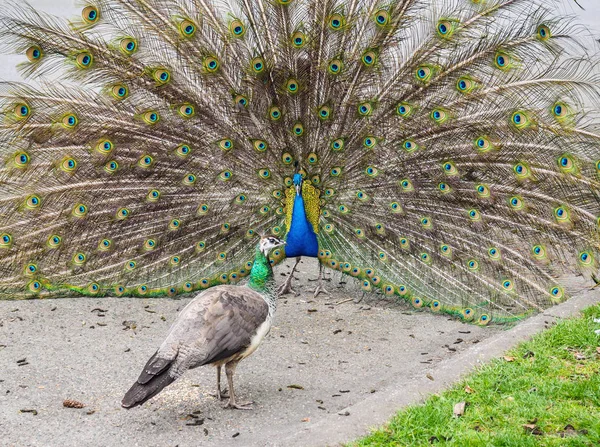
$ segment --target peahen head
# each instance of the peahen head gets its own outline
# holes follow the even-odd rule
[[[263,254],[266,257],[270,251],[275,248],[286,244],[287,243],[283,240],[273,236],[263,236],[260,240],[259,245],[259,249]]]

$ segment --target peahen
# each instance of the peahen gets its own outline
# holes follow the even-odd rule
[[[222,285],[203,291],[183,309],[171,327],[166,338],[154,355],[149,359],[137,380],[123,398],[122,407],[131,408],[142,404],[156,395],[190,369],[205,365],[212,365],[217,367],[217,398],[222,399],[221,384],[221,367],[225,366],[228,385],[229,398],[226,408],[251,409],[251,403],[241,403],[236,400],[233,383],[233,376],[239,362],[254,352],[270,329],[277,304],[277,293],[272,269],[267,256],[272,249],[285,245],[284,241],[272,236],[264,236],[257,245],[248,286]]]
[[[68,296],[170,296],[238,281],[249,274],[256,242],[262,233],[286,238],[287,245],[272,252],[275,264],[286,256],[317,256],[322,265],[357,278],[365,289],[482,324],[512,321],[567,298],[557,277],[566,273],[596,272],[599,243],[600,139],[597,112],[599,97],[598,57],[586,49],[585,31],[553,11],[553,0],[229,0],[90,0],[76,21],[66,22],[13,3],[1,8],[0,39],[10,50],[24,54],[21,74],[41,84],[10,83],[1,85],[3,120],[0,132],[0,297],[5,299]]]

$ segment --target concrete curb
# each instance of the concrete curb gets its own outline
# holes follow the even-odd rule
[[[401,388],[393,384],[364,400],[341,411],[341,413],[349,412],[348,416],[334,414],[308,427],[302,432],[280,439],[271,446],[304,447],[314,447],[333,446],[352,441],[367,434],[371,428],[384,424],[403,407],[423,401],[428,395],[439,392],[473,370],[473,368],[501,355],[507,350],[528,339],[547,328],[548,324],[560,319],[576,315],[584,308],[600,303],[600,290],[589,290],[536,316],[529,318],[510,329],[480,343],[452,358],[444,361],[432,368],[430,373],[434,380],[424,377],[415,378]]]

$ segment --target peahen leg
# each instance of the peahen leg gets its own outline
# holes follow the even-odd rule
[[[234,361],[226,364],[225,366],[228,383],[229,393],[229,402],[223,407],[226,408],[245,410],[253,410],[252,406],[253,402],[236,403],[233,381],[233,376],[238,363],[238,361]]]
[[[217,376],[217,390],[215,394],[211,393],[210,395],[214,397],[218,400],[223,400],[229,398],[229,393],[224,390],[221,389],[221,365],[216,366]]]
[[[323,281],[323,266],[324,265],[319,262],[319,267],[318,284],[314,292],[314,296],[315,298],[321,293],[323,293],[327,295],[332,295],[324,288]]]
[[[291,285],[293,280],[293,276],[299,263],[300,263],[301,257],[299,256],[300,257],[296,257],[296,261],[289,275],[284,284],[282,284],[278,290],[278,294],[281,295],[292,293],[296,294],[296,292],[292,289]]]

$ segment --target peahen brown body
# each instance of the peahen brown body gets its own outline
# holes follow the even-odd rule
[[[52,18],[15,3],[1,8],[0,40],[25,56],[21,73],[42,83],[40,87],[16,83],[1,85],[3,120],[0,132],[0,299],[83,295],[168,296],[237,281],[249,273],[254,245],[263,232],[287,238],[288,245],[272,254],[276,262],[286,256],[318,256],[322,264],[358,278],[364,288],[482,323],[507,321],[547,307],[567,296],[556,277],[565,273],[596,270],[598,254],[600,146],[598,119],[598,57],[587,52],[584,32],[554,12],[554,2],[531,0],[233,0],[221,5],[209,0],[91,0],[74,23]],[[60,81],[42,82],[51,74]]]

